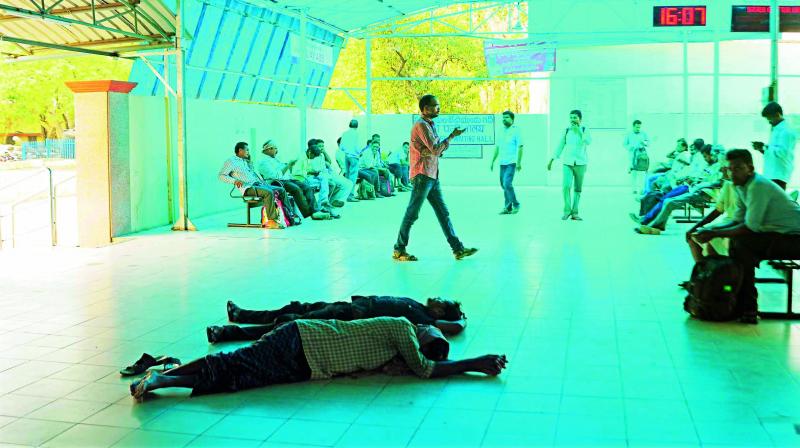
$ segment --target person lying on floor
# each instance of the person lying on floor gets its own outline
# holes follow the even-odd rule
[[[356,372],[376,370],[390,363],[399,356],[413,373],[422,378],[442,377],[469,372],[477,372],[492,376],[499,375],[506,366],[506,356],[491,354],[469,359],[454,361],[445,359],[433,360],[426,357],[421,350],[417,327],[404,318],[381,317],[354,321],[324,320],[298,320],[282,325],[250,345],[231,352],[211,354],[162,373],[152,370],[144,377],[130,384],[131,396],[141,401],[147,392],[169,387],[192,388],[192,395],[235,391],[277,384],[323,379]]]
[[[267,310],[259,311],[242,309],[231,301],[227,301],[227,312],[229,321],[238,323],[261,324],[247,327],[241,327],[237,325],[213,326],[207,327],[207,335],[209,343],[246,340],[256,340],[273,329],[281,323],[299,319],[335,319],[348,321],[352,320],[385,316],[390,317],[404,317],[414,324],[434,326],[446,334],[453,335],[462,332],[466,326],[466,315],[462,312],[460,302],[439,298],[428,298],[425,305],[410,298],[387,296],[352,296],[351,301],[303,303],[295,301],[277,310]]]

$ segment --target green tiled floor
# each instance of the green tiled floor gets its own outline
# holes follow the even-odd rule
[[[555,189],[519,189],[523,212],[509,217],[493,214],[501,198],[499,189],[444,188],[456,229],[466,244],[481,248],[475,258],[454,262],[430,209],[424,208],[408,248],[422,260],[414,264],[396,264],[389,257],[407,196],[348,205],[336,222],[309,222],[290,230],[227,229],[224,224],[240,212],[196,220],[197,233],[145,232],[106,249],[32,249],[0,252],[0,271],[4,274],[0,304],[0,445],[67,447],[310,447],[443,447],[596,446],[623,447],[800,446],[795,426],[800,423],[800,324],[764,322],[757,326],[703,323],[687,319],[681,308],[682,294],[674,285],[687,277],[692,265],[678,224],[659,237],[634,235],[627,214],[635,205],[621,189],[586,188],[582,223],[560,221],[560,193]],[[219,350],[233,350],[238,344],[215,347],[205,343],[205,325],[225,323],[225,299],[232,298],[247,307],[276,307],[292,299],[340,300],[358,292],[461,299],[470,322],[464,334],[452,338],[451,356],[457,357],[499,352],[509,355],[509,368],[498,378],[470,376],[436,380],[378,376],[341,379],[190,398],[188,391],[168,389],[138,405],[128,396],[128,383],[115,372],[144,353],[173,355],[188,360]],[[761,290],[762,307],[782,307],[783,287],[770,286]]]

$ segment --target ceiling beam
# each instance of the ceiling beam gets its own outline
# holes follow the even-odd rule
[[[64,45],[50,43],[18,38],[7,36],[0,36],[0,42],[5,41],[18,44],[39,47],[76,52],[95,55],[113,57],[119,57],[118,52],[112,52],[95,50],[84,48],[71,47]]]
[[[49,12],[48,14],[56,16],[61,16],[85,12],[90,12],[93,8],[90,6],[82,6],[80,7],[56,9]],[[102,10],[118,8],[124,8],[127,6],[122,3],[110,3],[108,4],[96,4],[94,9],[97,11]],[[0,22],[5,21],[27,20],[26,18],[10,15],[0,16]]]
[[[57,16],[37,11],[24,9],[2,4],[0,4],[0,11],[4,11],[7,14],[18,16],[31,20],[41,19],[49,22],[66,26],[74,25],[81,26],[104,31],[111,33],[117,34],[149,41],[151,42],[160,40],[148,36],[133,32],[122,30],[93,23],[61,16]]]

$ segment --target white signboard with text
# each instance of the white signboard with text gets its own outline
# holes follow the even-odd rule
[[[482,150],[484,145],[495,146],[495,116],[490,114],[444,114],[437,117],[434,121],[437,133],[442,139],[449,135],[456,127],[467,129],[464,133],[452,141],[448,150],[443,154],[442,158],[482,158]],[[412,115],[412,124],[420,118],[419,115]]]

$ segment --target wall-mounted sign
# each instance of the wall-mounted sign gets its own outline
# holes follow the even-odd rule
[[[466,132],[452,141],[449,148],[444,154],[443,158],[482,158],[482,145],[495,145],[495,116],[490,114],[444,114],[434,119],[435,126],[437,133],[442,139],[448,136],[454,128],[465,128]],[[412,125],[420,118],[416,113],[412,118]]]
[[[332,67],[333,67],[333,47],[314,41],[306,39],[306,61]],[[298,61],[300,54],[300,49],[301,45],[300,38],[292,34],[290,36],[290,50],[292,58]]]
[[[556,50],[552,43],[540,42],[496,40],[485,40],[484,45],[484,50],[487,67],[490,76],[502,76],[511,74],[554,71],[556,63]]]
[[[658,27],[691,27],[706,26],[707,16],[706,17],[707,10],[706,6],[653,6],[653,26]]]
[[[731,27],[731,31],[736,32],[770,32],[770,6],[756,5],[742,5],[740,6],[732,6]],[[779,28],[781,32],[800,32],[800,6],[780,6]]]

